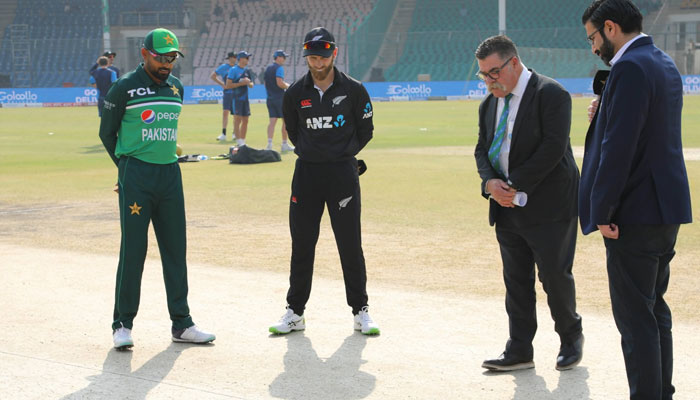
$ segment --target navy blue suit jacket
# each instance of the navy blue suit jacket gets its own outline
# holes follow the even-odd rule
[[[595,125],[589,129],[586,139],[579,195],[579,214],[583,233],[587,234],[597,230],[597,225],[664,224],[679,224],[692,222],[689,189],[681,142],[681,115],[683,100],[683,91],[681,77],[672,59],[654,45],[651,37],[643,37],[633,42],[612,68],[604,89]]]

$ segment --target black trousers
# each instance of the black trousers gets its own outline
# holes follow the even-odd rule
[[[310,163],[297,159],[293,178],[289,217],[292,242],[292,252],[290,274],[290,285],[287,296],[287,303],[294,312],[302,315],[310,295],[316,244],[318,239],[320,222],[325,206],[327,206],[341,262],[346,292],[347,305],[351,306],[354,314],[367,304],[365,261],[361,244],[361,227],[360,223],[361,201],[357,162],[354,158],[350,160],[328,163]]]
[[[507,353],[529,359],[533,357],[533,348],[532,344],[537,328],[535,280],[535,263],[538,267],[538,276],[546,293],[551,315],[555,323],[555,331],[559,334],[561,343],[572,343],[582,334],[582,321],[576,310],[575,285],[572,270],[575,250],[577,230],[577,217],[567,220],[521,228],[495,226],[503,263],[503,273],[506,290],[506,309],[509,319],[509,331],[510,337],[506,349]]]
[[[620,234],[618,240],[604,239],[607,252],[607,266],[613,315],[621,337],[621,342],[630,391],[630,398],[635,400],[650,399],[671,399],[675,390],[672,384],[673,356],[671,327],[672,323],[671,312],[663,297],[668,287],[670,272],[669,264],[675,253],[674,248],[680,225],[626,225],[618,227]]]

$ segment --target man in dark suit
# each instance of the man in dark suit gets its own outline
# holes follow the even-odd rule
[[[675,390],[671,381],[673,358],[672,353],[671,312],[664,299],[670,276],[669,263],[675,253],[674,248],[680,224],[691,222],[690,195],[681,142],[682,80],[673,60],[654,45],[651,38],[641,33],[643,18],[637,7],[629,0],[595,0],[584,13],[582,19],[593,52],[612,67],[601,98],[596,119],[586,138],[579,203],[582,232],[586,234],[599,230],[603,237],[607,252],[607,266],[613,315],[621,337],[631,399],[671,399]]]
[[[559,370],[571,369],[581,361],[583,341],[581,318],[576,311],[575,286],[572,270],[577,232],[577,200],[579,173],[570,147],[571,97],[562,86],[553,80],[525,68],[520,59],[515,44],[505,36],[494,36],[481,43],[475,52],[480,71],[477,75],[484,80],[491,94],[484,99],[479,108],[479,136],[475,151],[476,162],[482,182],[482,195],[490,201],[489,221],[495,228],[501,254],[506,292],[506,309],[509,319],[509,339],[500,357],[484,361],[482,367],[495,371],[509,371],[534,367],[532,342],[537,328],[535,289],[535,263],[539,269],[538,277],[542,283],[561,344],[555,367]]]

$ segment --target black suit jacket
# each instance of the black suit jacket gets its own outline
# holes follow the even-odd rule
[[[509,159],[509,180],[516,189],[527,193],[528,201],[525,207],[503,208],[494,200],[490,200],[489,222],[492,226],[496,223],[513,227],[523,227],[564,220],[577,216],[577,202],[579,179],[579,172],[572,153],[569,137],[571,121],[571,98],[568,92],[558,83],[552,79],[538,74],[533,71],[518,109],[513,130]],[[482,180],[482,196],[489,198],[485,191],[485,184],[489,179],[498,178],[505,180],[492,166],[488,158],[488,151],[494,136],[497,105],[497,98],[490,94],[482,102],[479,109],[479,138],[475,150],[475,155],[478,171]]]

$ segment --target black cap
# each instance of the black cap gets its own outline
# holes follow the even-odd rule
[[[105,51],[103,54],[103,56],[108,57],[112,55],[116,57],[116,53],[111,51]]]
[[[330,57],[333,53],[336,47],[334,36],[324,27],[317,27],[308,32],[305,37],[303,47],[304,48],[303,55],[305,57],[311,55],[318,55],[322,57]]]
[[[235,58],[236,58],[236,53],[234,52],[228,52],[227,57],[225,57],[226,59]]]

